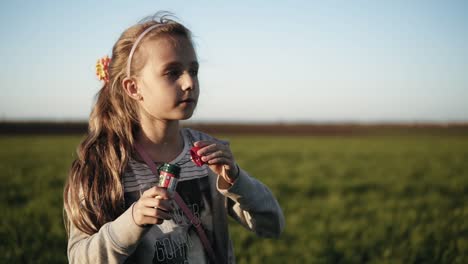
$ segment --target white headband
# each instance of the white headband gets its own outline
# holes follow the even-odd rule
[[[146,34],[155,28],[156,28],[162,25],[163,24],[156,24],[152,26],[151,26],[141,33],[134,43],[130,52],[127,64],[127,77],[131,77],[130,76],[131,63],[133,55],[139,43]]]

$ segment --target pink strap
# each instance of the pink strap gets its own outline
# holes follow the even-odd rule
[[[202,226],[201,222],[197,216],[193,215],[191,211],[177,192],[174,192],[174,198],[176,202],[190,221],[190,222],[196,229],[200,239],[211,260],[212,263],[217,263],[215,254],[213,249],[210,243]],[[159,174],[156,166],[152,160],[149,156],[144,150],[141,145],[134,141],[134,146],[137,151],[141,157],[149,167],[154,174],[158,177]]]
[[[193,215],[191,211],[177,192],[175,192],[175,196],[174,197],[176,202],[185,214],[190,221],[190,222],[196,229],[200,239],[212,262],[213,263],[220,263],[216,261],[216,257],[213,249],[203,229],[201,222],[197,216]]]

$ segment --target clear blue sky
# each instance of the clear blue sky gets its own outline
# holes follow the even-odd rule
[[[0,58],[0,78],[1,82],[0,119],[47,119],[52,120],[75,119],[86,120],[100,85],[94,74],[94,67],[96,59],[110,52],[114,43],[122,31],[142,18],[159,10],[171,10],[194,32],[201,68],[200,72],[201,94],[198,108],[191,121],[276,121],[286,122],[307,121],[354,121],[363,122],[386,121],[468,121],[468,1],[257,1],[253,4],[249,1],[0,1]]]

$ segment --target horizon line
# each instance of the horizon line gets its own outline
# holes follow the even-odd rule
[[[281,120],[240,120],[181,120],[181,124],[204,125],[202,124],[217,125],[418,125],[416,126],[425,125],[448,126],[453,125],[457,126],[462,125],[468,125],[468,120],[392,120],[315,120],[287,120],[289,121]],[[21,124],[30,123],[53,123],[58,124],[62,123],[81,124],[88,123],[89,119],[75,119],[71,118],[63,119],[49,119],[43,118],[37,119],[33,118],[7,119],[0,119],[0,124],[13,123],[23,123]]]

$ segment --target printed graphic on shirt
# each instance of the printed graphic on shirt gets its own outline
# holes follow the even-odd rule
[[[189,249],[193,247],[193,243],[188,233],[184,231],[182,227],[176,227],[170,234],[163,238],[157,239],[154,246],[155,251],[153,259],[153,263],[175,264],[178,263],[188,263],[187,252]]]
[[[167,226],[163,229],[172,229],[167,233],[162,236],[157,238],[154,244],[155,252],[153,259],[153,263],[162,264],[189,263],[188,260],[204,260],[204,254],[203,247],[200,247],[200,242],[195,229],[179,207],[176,206],[171,221],[166,221],[162,224]],[[207,233],[211,234],[211,214],[210,189],[207,175],[206,177],[179,182],[177,187],[177,191],[193,214],[194,216],[199,218],[204,226]]]

